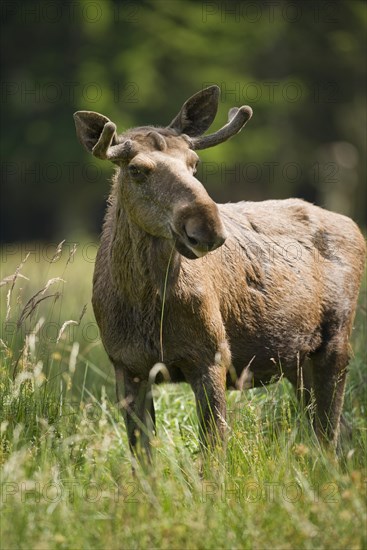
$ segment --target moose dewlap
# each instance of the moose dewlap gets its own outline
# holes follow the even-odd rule
[[[152,377],[151,368],[163,358],[171,382],[188,381],[195,394],[202,443],[209,445],[225,438],[226,418],[225,391],[227,386],[252,387],[267,383],[281,374],[289,379],[298,392],[302,384],[306,406],[312,388],[316,403],[315,429],[319,438],[336,444],[339,427],[349,355],[349,341],[365,259],[365,242],[356,224],[345,216],[330,212],[298,199],[218,205],[210,198],[202,184],[195,177],[198,156],[195,151],[219,144],[239,132],[253,114],[248,106],[230,109],[228,123],[214,134],[204,135],[216,116],[220,88],[212,86],[199,92],[186,101],[178,114],[167,127],[138,127],[117,135],[115,124],[103,115],[81,110],[74,115],[78,137],[84,147],[96,157],[112,161],[116,168],[94,272],[93,305],[103,343],[116,372],[117,397],[124,414],[130,445],[133,451],[138,443],[150,454],[149,435],[153,433],[155,420],[151,383],[160,381],[160,376]]]

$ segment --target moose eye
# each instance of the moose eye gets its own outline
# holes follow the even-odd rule
[[[130,165],[128,168],[130,175],[132,175],[134,177],[140,176],[142,173],[142,172],[138,167],[134,165]]]
[[[147,177],[150,171],[148,167],[144,167],[133,165],[129,165],[128,170],[130,175],[133,179],[135,182],[139,183],[144,182]]]

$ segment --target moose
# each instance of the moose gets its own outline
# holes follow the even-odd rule
[[[116,125],[104,115],[88,111],[79,111],[74,114],[77,136],[83,147],[97,158],[112,161],[116,166],[94,272],[92,302],[104,347],[115,369],[117,399],[124,415],[130,447],[134,455],[151,457],[150,440],[156,426],[151,384],[165,381],[189,383],[195,395],[199,426],[199,438],[205,450],[226,440],[226,388],[258,387],[284,376],[290,381],[306,407],[311,401],[315,404],[314,426],[318,439],[334,449],[337,444],[350,350],[349,342],[365,260],[365,241],[356,224],[346,216],[331,212],[299,199],[274,200],[216,204],[195,176],[199,158],[196,152],[220,144],[238,133],[253,115],[249,106],[230,109],[227,124],[214,133],[205,134],[216,116],[220,91],[217,86],[209,86],[190,97],[167,127],[142,126],[117,134]],[[155,371],[158,362],[165,366]]]

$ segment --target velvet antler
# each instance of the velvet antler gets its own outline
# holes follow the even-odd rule
[[[250,106],[241,106],[243,107],[230,109],[228,116],[228,123],[215,133],[190,139],[191,143],[193,149],[198,150],[209,148],[224,142],[239,132],[252,116],[253,112]]]

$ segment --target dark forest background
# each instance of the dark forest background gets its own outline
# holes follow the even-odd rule
[[[224,144],[201,153],[202,162],[198,176],[216,201],[257,200],[297,196],[351,216],[364,226],[366,222],[366,124],[365,113],[366,65],[365,60],[366,4],[359,0],[327,1],[200,2],[194,0],[123,2],[109,0],[61,2],[28,0],[27,2],[3,1],[1,5],[2,36],[1,135],[1,237],[3,242],[73,239],[81,235],[94,237],[99,233],[113,166],[88,156],[76,139],[72,113],[80,108],[101,112],[116,122],[119,131],[140,124],[168,124],[187,97],[209,84],[216,83],[223,89],[219,110],[211,132],[226,122],[228,108],[248,103],[254,110],[253,118],[241,134]]]

